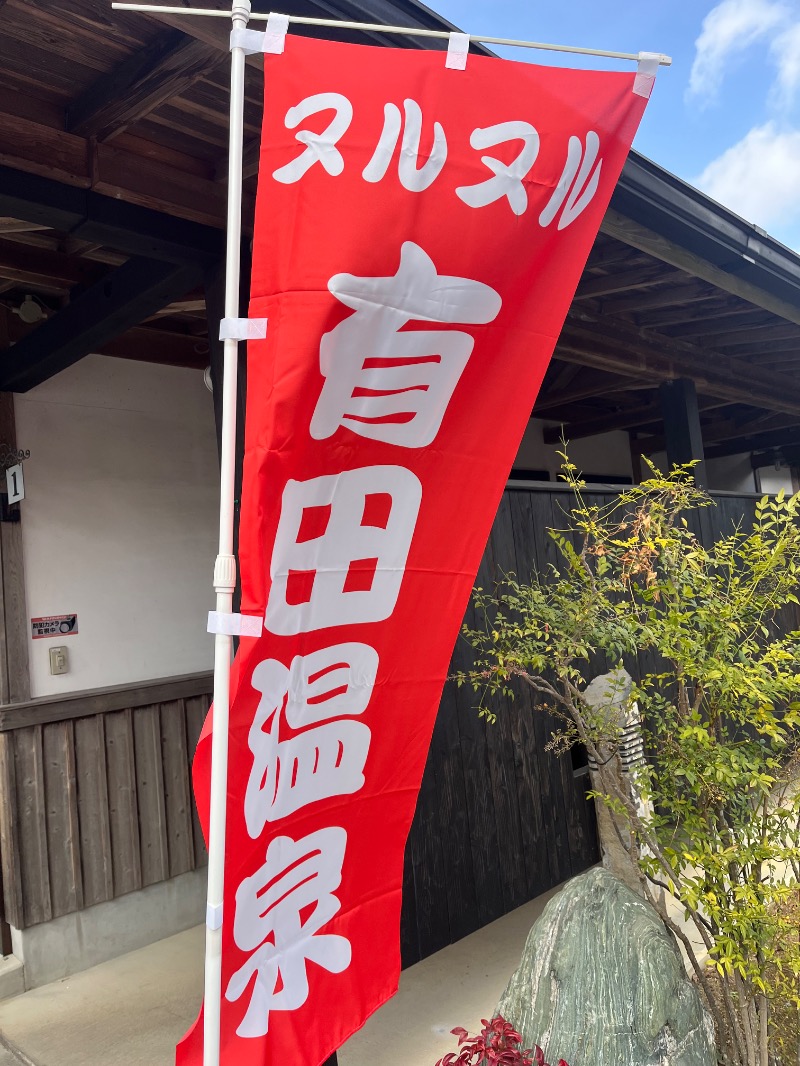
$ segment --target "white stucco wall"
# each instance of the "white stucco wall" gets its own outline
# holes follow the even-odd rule
[[[576,464],[582,473],[592,475],[617,475],[631,478],[632,472],[629,440],[627,432],[609,432],[589,438],[579,439],[568,444],[568,453],[571,461]],[[539,419],[531,419],[520,446],[514,466],[520,468],[549,470],[552,482],[556,480],[562,462],[557,453],[561,448],[560,444],[554,445],[546,444],[543,439],[544,427],[555,424]]]
[[[757,492],[750,453],[743,454],[706,460],[706,474],[709,490],[714,491],[723,491],[739,493],[752,493]],[[786,466],[781,466],[777,471],[774,467],[761,468],[760,473],[761,492],[768,494],[776,494],[783,489],[788,493],[792,493],[792,481],[790,468]],[[666,469],[666,453],[657,453],[652,456],[652,460],[661,470]]]
[[[706,472],[709,488],[713,490],[752,493],[756,491],[756,484],[753,472],[750,453],[706,460]]]
[[[17,445],[32,452],[24,467],[26,496],[21,505],[28,618],[78,612],[79,634],[60,638],[29,640],[32,696],[43,696],[210,669],[213,664],[212,638],[205,633],[207,611],[215,606],[211,578],[216,546],[218,502],[218,469],[212,401],[201,372],[92,355],[32,391],[16,397]],[[69,647],[70,669],[66,675],[50,676],[48,648],[59,645]]]

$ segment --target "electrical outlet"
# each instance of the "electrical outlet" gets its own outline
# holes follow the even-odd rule
[[[69,656],[67,647],[61,646],[59,647],[53,647],[49,648],[50,668],[51,675],[60,675],[69,672]]]

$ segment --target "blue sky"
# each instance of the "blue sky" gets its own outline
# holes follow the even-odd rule
[[[800,251],[800,0],[667,0],[659,3],[637,0],[491,0],[427,0],[429,5],[467,32],[634,52],[642,50],[663,52],[673,56],[672,68],[662,68],[635,144],[640,152],[695,185],[790,246]],[[498,53],[513,59],[588,65],[584,58],[498,48]]]

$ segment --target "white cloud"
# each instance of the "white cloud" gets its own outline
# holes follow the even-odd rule
[[[773,96],[777,105],[785,107],[790,106],[793,102],[797,91],[800,86],[800,23],[796,23],[773,39],[771,47],[772,54],[777,66],[777,77],[773,92]]]
[[[722,82],[726,64],[730,57],[745,50],[751,45],[784,25],[790,13],[781,0],[722,0],[704,19],[700,36],[696,40],[696,52],[686,97],[704,99],[706,103],[714,98]]]
[[[693,183],[716,200],[763,229],[787,228],[800,219],[800,130],[778,128],[773,121],[749,130],[744,138],[710,163]]]

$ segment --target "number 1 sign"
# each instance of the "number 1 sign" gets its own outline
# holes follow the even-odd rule
[[[8,499],[8,503],[11,504],[21,501],[25,498],[23,471],[23,467],[21,463],[10,467],[6,471],[6,476]]]

